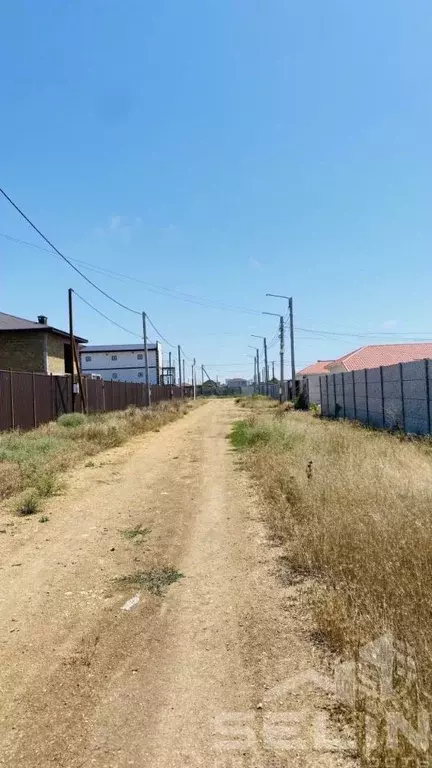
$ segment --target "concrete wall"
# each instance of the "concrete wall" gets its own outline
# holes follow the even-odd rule
[[[39,331],[21,331],[0,333],[0,369],[11,369],[17,371],[23,371],[46,372],[45,347],[45,340],[46,334]]]
[[[309,398],[310,403],[320,404],[320,377],[318,373],[314,375],[308,375],[302,378],[302,382],[307,379],[308,392]]]
[[[432,412],[432,360],[417,361],[346,373],[339,373],[321,376],[322,403],[321,407],[323,415],[355,419],[379,428],[399,428],[408,433],[423,434],[431,434]]]

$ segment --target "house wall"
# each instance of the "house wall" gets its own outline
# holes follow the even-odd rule
[[[82,374],[87,375],[93,373],[101,375],[104,380],[112,380],[145,383],[145,367],[144,350],[106,351],[94,352],[83,350],[80,354]],[[161,357],[160,350],[148,349],[149,383],[155,385],[159,380]]]
[[[64,354],[65,340],[61,337],[48,333],[46,345],[47,349],[47,372],[59,375],[65,374],[65,367]]]
[[[36,331],[36,332],[29,331],[21,332],[14,332],[0,333],[0,369],[10,369],[18,371],[25,371],[46,372],[45,357],[45,341],[47,334]]]

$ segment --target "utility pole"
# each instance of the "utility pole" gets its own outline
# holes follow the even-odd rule
[[[193,394],[193,399],[196,400],[196,360],[194,357],[193,359],[192,374]]]
[[[179,382],[180,394],[181,398],[183,396],[182,381],[181,357],[181,348],[179,344],[178,346],[178,376]]]
[[[289,300],[290,332],[291,361],[292,388],[292,396],[294,400],[297,394],[296,387],[296,382],[295,359],[294,329],[293,312],[293,300],[291,296]]]
[[[266,337],[254,334],[250,334],[254,337],[263,339],[264,353],[265,376],[265,392],[267,396],[269,392],[268,383],[268,370],[267,347],[267,341]],[[258,365],[259,367],[259,351],[257,348]]]
[[[293,317],[293,298],[283,295],[267,293],[266,296],[269,296],[284,299],[288,301],[288,305],[290,322],[290,335],[291,357],[291,366],[292,388],[292,396],[294,400],[296,393],[296,383],[295,360],[294,326]],[[281,327],[281,334],[283,337],[283,330]],[[281,341],[282,345],[283,345],[283,340]],[[283,366],[283,359],[282,364]],[[283,326],[283,320],[282,323]]]
[[[71,407],[72,414],[75,411],[75,397],[74,374],[74,343],[73,320],[73,304],[72,299],[73,289],[69,288],[68,291],[69,322],[70,351],[71,372],[70,383]]]
[[[201,386],[203,386],[204,382],[204,367],[205,366],[201,365]]]
[[[263,314],[274,316],[279,318],[279,328],[280,350],[280,372],[279,393],[279,397],[281,403],[284,399],[284,320],[283,316],[275,313],[269,312],[263,312]]]
[[[169,381],[166,383],[172,386],[172,354],[170,350],[169,355]]]
[[[148,350],[147,341],[146,316],[146,312],[142,312],[143,331],[144,347],[145,371],[145,378],[147,394],[147,405],[150,409],[151,405],[151,394],[149,380]]]
[[[272,361],[272,381],[274,384],[275,376],[275,361]]]
[[[284,319],[282,315],[280,317],[280,401],[283,402],[285,393],[284,390]]]
[[[259,359],[259,350],[256,346],[248,345],[248,346],[255,351],[254,362],[254,385],[255,393],[258,387],[258,394],[260,391],[260,382]]]

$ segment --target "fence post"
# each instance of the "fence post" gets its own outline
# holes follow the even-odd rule
[[[356,401],[355,382],[355,373],[353,369],[352,373],[352,377],[353,395],[354,417],[354,419],[357,419],[357,412]]]
[[[326,388],[327,406],[327,416],[331,415],[330,414],[329,409],[329,375],[327,375],[326,378]]]
[[[381,391],[382,409],[382,413],[383,429],[385,429],[385,399],[384,395],[383,378],[383,368],[384,367],[380,366],[380,375]]]
[[[15,427],[14,400],[13,387],[13,372],[11,368],[10,371],[10,398],[11,420],[11,426],[13,430]]]
[[[322,395],[322,380],[320,375],[319,379],[320,397],[320,401],[321,415],[322,413],[323,398]]]
[[[52,420],[55,420],[56,415],[56,411],[54,401],[54,388],[53,375],[54,374],[50,373],[50,382],[51,398],[51,402]]]
[[[369,424],[369,412],[368,391],[367,370],[368,369],[364,369],[365,377],[365,394],[366,414],[367,424]]]
[[[345,381],[344,376],[345,376],[342,372],[341,377],[342,375],[342,387],[343,407],[343,414],[344,420],[346,417],[346,410],[345,391]]]
[[[400,379],[401,392],[402,414],[402,423],[403,431],[405,431],[405,415],[404,398],[403,377],[403,370],[402,363],[399,363]]]
[[[35,382],[35,374],[36,373],[32,372],[32,394],[33,414],[33,418],[34,426],[36,429],[37,423],[36,403]]]
[[[432,419],[430,398],[430,394],[429,371],[429,360],[425,358],[425,364],[426,386],[426,402],[427,416],[428,434],[430,434],[432,430]]]

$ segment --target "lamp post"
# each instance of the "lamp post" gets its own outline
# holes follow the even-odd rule
[[[269,312],[263,312],[263,314],[274,316],[279,318],[279,326],[280,348],[280,372],[279,395],[279,399],[282,403],[284,399],[284,320],[283,316],[275,313]]]

